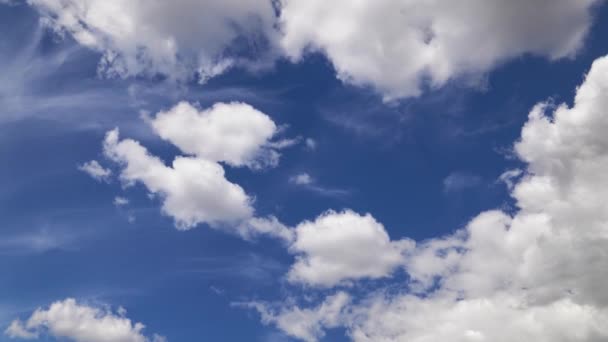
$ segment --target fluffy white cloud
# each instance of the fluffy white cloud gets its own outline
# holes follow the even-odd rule
[[[306,50],[322,51],[333,64],[341,81],[358,85],[373,86],[388,99],[419,95],[427,81],[433,88],[441,86],[451,79],[466,76],[473,76],[489,71],[499,63],[524,54],[533,54],[555,59],[571,56],[577,52],[591,23],[589,10],[598,0],[468,0],[452,1],[430,0],[363,0],[359,1],[339,0],[330,2],[321,0],[283,0],[280,21],[282,32],[281,44],[286,54],[295,61],[300,60]]]
[[[345,307],[337,319],[354,341],[454,341],[459,342],[482,341],[596,342],[608,340],[608,295],[604,287],[608,277],[608,205],[605,199],[608,195],[608,117],[604,111],[608,106],[608,56],[595,61],[584,82],[578,89],[573,106],[540,104],[532,110],[514,150],[528,165],[524,173],[513,172],[507,177],[520,176],[519,180],[512,184],[512,195],[519,209],[515,214],[494,210],[481,213],[463,228],[452,235],[423,242],[409,250],[403,263],[411,278],[409,286],[398,291],[380,291]],[[347,244],[336,244],[342,247],[339,253],[348,254],[344,250],[366,251],[365,247],[349,248]],[[300,338],[288,328],[278,326],[287,333]],[[315,327],[308,331],[315,337]],[[384,257],[370,254],[368,258]],[[269,322],[277,324],[279,317]]]
[[[281,143],[271,143],[270,139],[277,133],[277,127],[270,117],[247,104],[235,102],[231,103],[218,103],[207,109],[201,110],[186,102],[181,102],[170,110],[159,112],[150,122],[157,134],[162,138],[172,143],[185,153],[211,161],[224,162],[232,166],[247,166],[257,168],[276,165],[280,156],[276,149]]]
[[[360,215],[352,211],[348,210],[341,212],[329,211],[321,215],[314,221],[306,221],[300,224],[295,228],[296,238],[290,248],[291,252],[296,254],[296,261],[290,270],[288,276],[289,281],[303,283],[314,286],[333,286],[348,281],[363,278],[379,278],[388,276],[399,265],[404,262],[404,253],[413,246],[413,242],[407,240],[391,241],[383,226],[370,215]]]
[[[100,69],[107,73],[122,76],[163,74],[171,78],[187,78],[197,72],[202,80],[221,72],[238,61],[238,52],[231,58],[224,55],[244,44],[251,48],[257,45],[273,44],[275,13],[271,0],[176,0],[172,1],[156,0],[26,0],[32,5],[39,9],[55,29],[72,35],[78,43],[103,53]]]
[[[127,183],[142,182],[151,193],[161,195],[163,199],[163,212],[174,218],[177,226],[182,229],[192,228],[200,223],[217,224],[225,222],[236,222],[251,217],[253,213],[251,205],[252,200],[241,187],[226,180],[223,168],[215,162],[193,157],[176,157],[171,167],[167,166],[158,158],[149,154],[147,150],[137,142],[129,139],[119,140],[118,130],[113,130],[107,134],[104,144],[104,153],[111,159],[123,165],[123,169],[120,175],[121,180]]]
[[[105,168],[98,163],[100,162],[93,160],[83,164],[78,167],[78,169],[88,174],[95,179],[99,181],[108,181],[112,173],[110,169]]]
[[[124,308],[116,314],[104,308],[99,308],[77,303],[73,298],[52,303],[47,309],[40,308],[33,312],[31,316],[24,322],[17,320],[13,321],[4,333],[11,338],[30,339],[37,339],[41,336],[48,334],[61,339],[65,338],[78,342],[163,342],[167,340],[155,334],[151,339],[142,334],[144,327],[143,323],[134,323],[124,316]]]

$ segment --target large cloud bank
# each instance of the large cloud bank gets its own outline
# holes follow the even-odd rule
[[[577,92],[573,107],[543,103],[534,107],[515,147],[516,154],[529,165],[511,191],[518,209],[513,215],[496,209],[481,213],[465,227],[452,235],[427,241],[402,249],[403,258],[385,259],[393,245],[408,246],[403,242],[387,240],[382,227],[370,217],[363,217],[369,228],[347,219],[342,227],[328,223],[344,214],[329,214],[300,228],[315,233],[315,241],[304,244],[312,257],[296,261],[292,273],[302,269],[308,274],[324,275],[329,266],[334,267],[336,277],[342,275],[350,280],[389,275],[395,261],[410,275],[408,286],[396,292],[379,289],[361,298],[341,291],[324,302],[312,308],[254,303],[266,324],[274,324],[287,334],[306,341],[314,341],[324,335],[324,328],[343,326],[354,341],[406,341],[410,342],[483,341],[599,342],[608,339],[608,295],[604,288],[607,279],[608,257],[608,209],[605,199],[608,193],[608,137],[605,133],[608,128],[608,56],[597,60]],[[366,266],[346,273],[351,256],[369,252],[370,241],[384,245],[376,255],[378,274],[366,271]],[[300,280],[312,287],[335,282],[331,277],[322,284],[319,277],[299,276]],[[360,227],[356,244],[344,243],[345,237],[351,235],[353,227]],[[361,236],[369,237],[364,244]]]
[[[99,69],[106,74],[124,76],[161,74],[173,79],[189,78],[196,74],[203,81],[234,65],[256,68],[270,59],[283,56],[297,62],[309,51],[322,52],[332,63],[340,79],[347,83],[373,87],[387,99],[416,96],[427,86],[438,87],[455,78],[480,76],[502,62],[527,54],[542,56],[552,60],[572,56],[578,51],[591,24],[590,8],[600,0],[463,0],[446,2],[437,0],[366,0],[362,1],[282,0],[237,0],[223,1],[180,0],[176,1],[146,0],[27,0],[45,15],[49,24],[57,31],[70,34],[81,44],[104,53]]]

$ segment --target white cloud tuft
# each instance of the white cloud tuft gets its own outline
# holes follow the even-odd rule
[[[482,182],[482,178],[477,175],[464,172],[451,172],[443,181],[443,186],[444,192],[450,193],[462,191],[479,186]]]
[[[262,317],[263,324],[274,324],[289,335],[308,342],[313,342],[324,335],[324,329],[328,328],[335,327],[339,324],[342,311],[350,301],[350,296],[343,291],[327,298],[324,302],[317,307],[312,309],[301,309],[295,306],[281,308],[277,310],[264,303],[257,302],[241,304],[239,305],[256,309]]]
[[[156,342],[167,341],[162,336],[154,335],[151,339],[142,334],[145,325],[138,323],[134,323],[124,316],[124,310],[116,315],[107,309],[93,307],[77,303],[73,298],[53,303],[48,309],[39,308],[24,322],[17,320],[13,321],[4,333],[11,338],[30,339],[36,339],[46,333],[58,339],[68,339],[78,342]]]
[[[300,185],[309,185],[313,183],[314,181],[312,177],[307,173],[303,173],[295,175],[289,178],[289,182],[293,184]]]
[[[100,165],[98,161],[94,160],[82,164],[77,168],[84,172],[85,172],[98,181],[109,181],[110,177],[112,174],[111,170],[104,167]]]

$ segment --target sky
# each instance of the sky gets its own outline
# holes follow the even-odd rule
[[[201,341],[510,342],[598,342],[608,340],[608,296],[602,285],[608,280],[608,172],[608,56],[608,9],[602,0],[384,0],[334,1],[308,0],[0,0],[0,341],[151,342]]]

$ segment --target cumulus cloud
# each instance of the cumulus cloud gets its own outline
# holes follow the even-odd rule
[[[98,163],[100,162],[93,160],[83,164],[78,167],[78,169],[88,174],[95,179],[99,181],[108,181],[112,173],[110,169],[105,168]]]
[[[274,217],[257,217],[253,206],[254,198],[247,194],[243,188],[227,179],[222,163],[235,167],[246,166],[255,169],[277,165],[280,155],[277,150],[291,145],[293,140],[270,141],[278,130],[277,125],[265,114],[244,103],[219,103],[206,110],[200,110],[188,103],[182,102],[169,110],[159,113],[154,117],[145,117],[158,135],[178,147],[186,156],[177,156],[170,165],[166,165],[161,159],[153,155],[137,141],[130,139],[120,139],[118,129],[107,132],[103,147],[104,155],[121,166],[119,178],[127,186],[141,182],[151,194],[160,195],[163,213],[173,218],[177,229],[186,230],[203,224],[237,233],[247,240],[261,235],[273,236],[289,244],[293,239],[293,231]],[[118,197],[113,201],[118,206],[127,204],[128,200]]]
[[[98,308],[82,304],[73,299],[68,299],[51,304],[47,309],[39,308],[24,322],[19,320],[14,320],[4,332],[8,337],[16,339],[38,339],[47,334],[60,339],[68,339],[78,342],[166,342],[166,339],[160,336],[146,337],[142,332],[145,326],[141,323],[134,323],[124,316],[125,312],[122,308],[117,314],[105,308]]]
[[[189,78],[196,73],[201,81],[220,73],[234,64],[239,64],[246,54],[237,52],[244,46],[249,50],[259,50],[255,55],[260,55],[262,51],[271,50],[274,34],[275,11],[271,0],[217,0],[209,1],[187,0],[166,1],[160,0],[135,0],[126,2],[118,0],[27,0],[42,13],[50,25],[61,34],[69,34],[80,44],[103,53],[99,68],[102,73],[124,77],[136,75],[162,75],[175,79]]]
[[[349,210],[341,212],[328,211],[313,221],[306,221],[300,224],[295,228],[296,238],[290,249],[296,256],[296,261],[289,271],[288,279],[293,282],[303,283],[307,285],[329,287],[348,281],[364,278],[381,278],[390,275],[397,266],[403,263],[405,252],[414,245],[408,240],[391,241],[383,226],[370,215],[361,215]]]
[[[354,2],[347,0],[331,1],[315,0],[309,1],[283,0],[280,17],[281,41],[285,54],[295,61],[300,60],[306,51],[319,51],[325,54],[332,63],[340,79],[347,83],[374,87],[388,99],[419,95],[425,86],[438,87],[455,78],[478,75],[488,71],[503,61],[526,54],[544,56],[552,60],[572,56],[580,47],[591,23],[589,10],[598,0],[538,0],[534,1],[516,0],[466,0],[462,1],[418,0],[367,0]]]
[[[201,110],[186,102],[181,102],[169,110],[159,112],[150,122],[156,133],[162,138],[172,143],[185,153],[214,162],[224,162],[232,166],[248,166],[254,168],[260,168],[268,166],[276,166],[280,155],[277,149],[286,146],[280,142],[270,142],[271,138],[276,134],[278,129],[274,122],[267,115],[244,103],[218,103],[207,109]]]
[[[410,279],[408,285],[397,291],[379,290],[347,305],[336,319],[354,341],[489,341],[592,342],[608,340],[608,295],[604,288],[608,263],[608,208],[605,199],[608,192],[608,176],[605,171],[608,167],[608,118],[605,114],[608,102],[608,56],[595,61],[583,84],[579,87],[572,107],[563,104],[556,107],[546,103],[538,104],[532,111],[514,148],[519,158],[527,163],[526,171],[511,173],[521,178],[514,184],[511,193],[519,209],[514,213],[492,210],[481,213],[463,228],[451,235],[422,242],[409,250],[403,262]],[[366,247],[337,244],[341,253],[348,255],[347,250],[366,251]],[[279,317],[269,321],[295,337],[305,336],[278,324]],[[319,336],[314,327],[308,330],[307,338]],[[369,258],[384,257],[371,253]]]
[[[225,177],[223,168],[216,162],[194,157],[176,157],[171,166],[167,166],[158,158],[150,154],[147,149],[136,141],[130,139],[120,140],[118,130],[113,130],[108,133],[104,142],[104,152],[107,157],[123,166],[120,176],[121,180],[127,184],[142,182],[151,193],[161,195],[163,199],[162,209],[164,213],[174,218],[177,227],[181,229],[189,229],[200,223],[206,223],[212,225],[227,222],[237,222],[252,216],[253,210],[251,206],[252,200],[241,187],[228,181]]]

